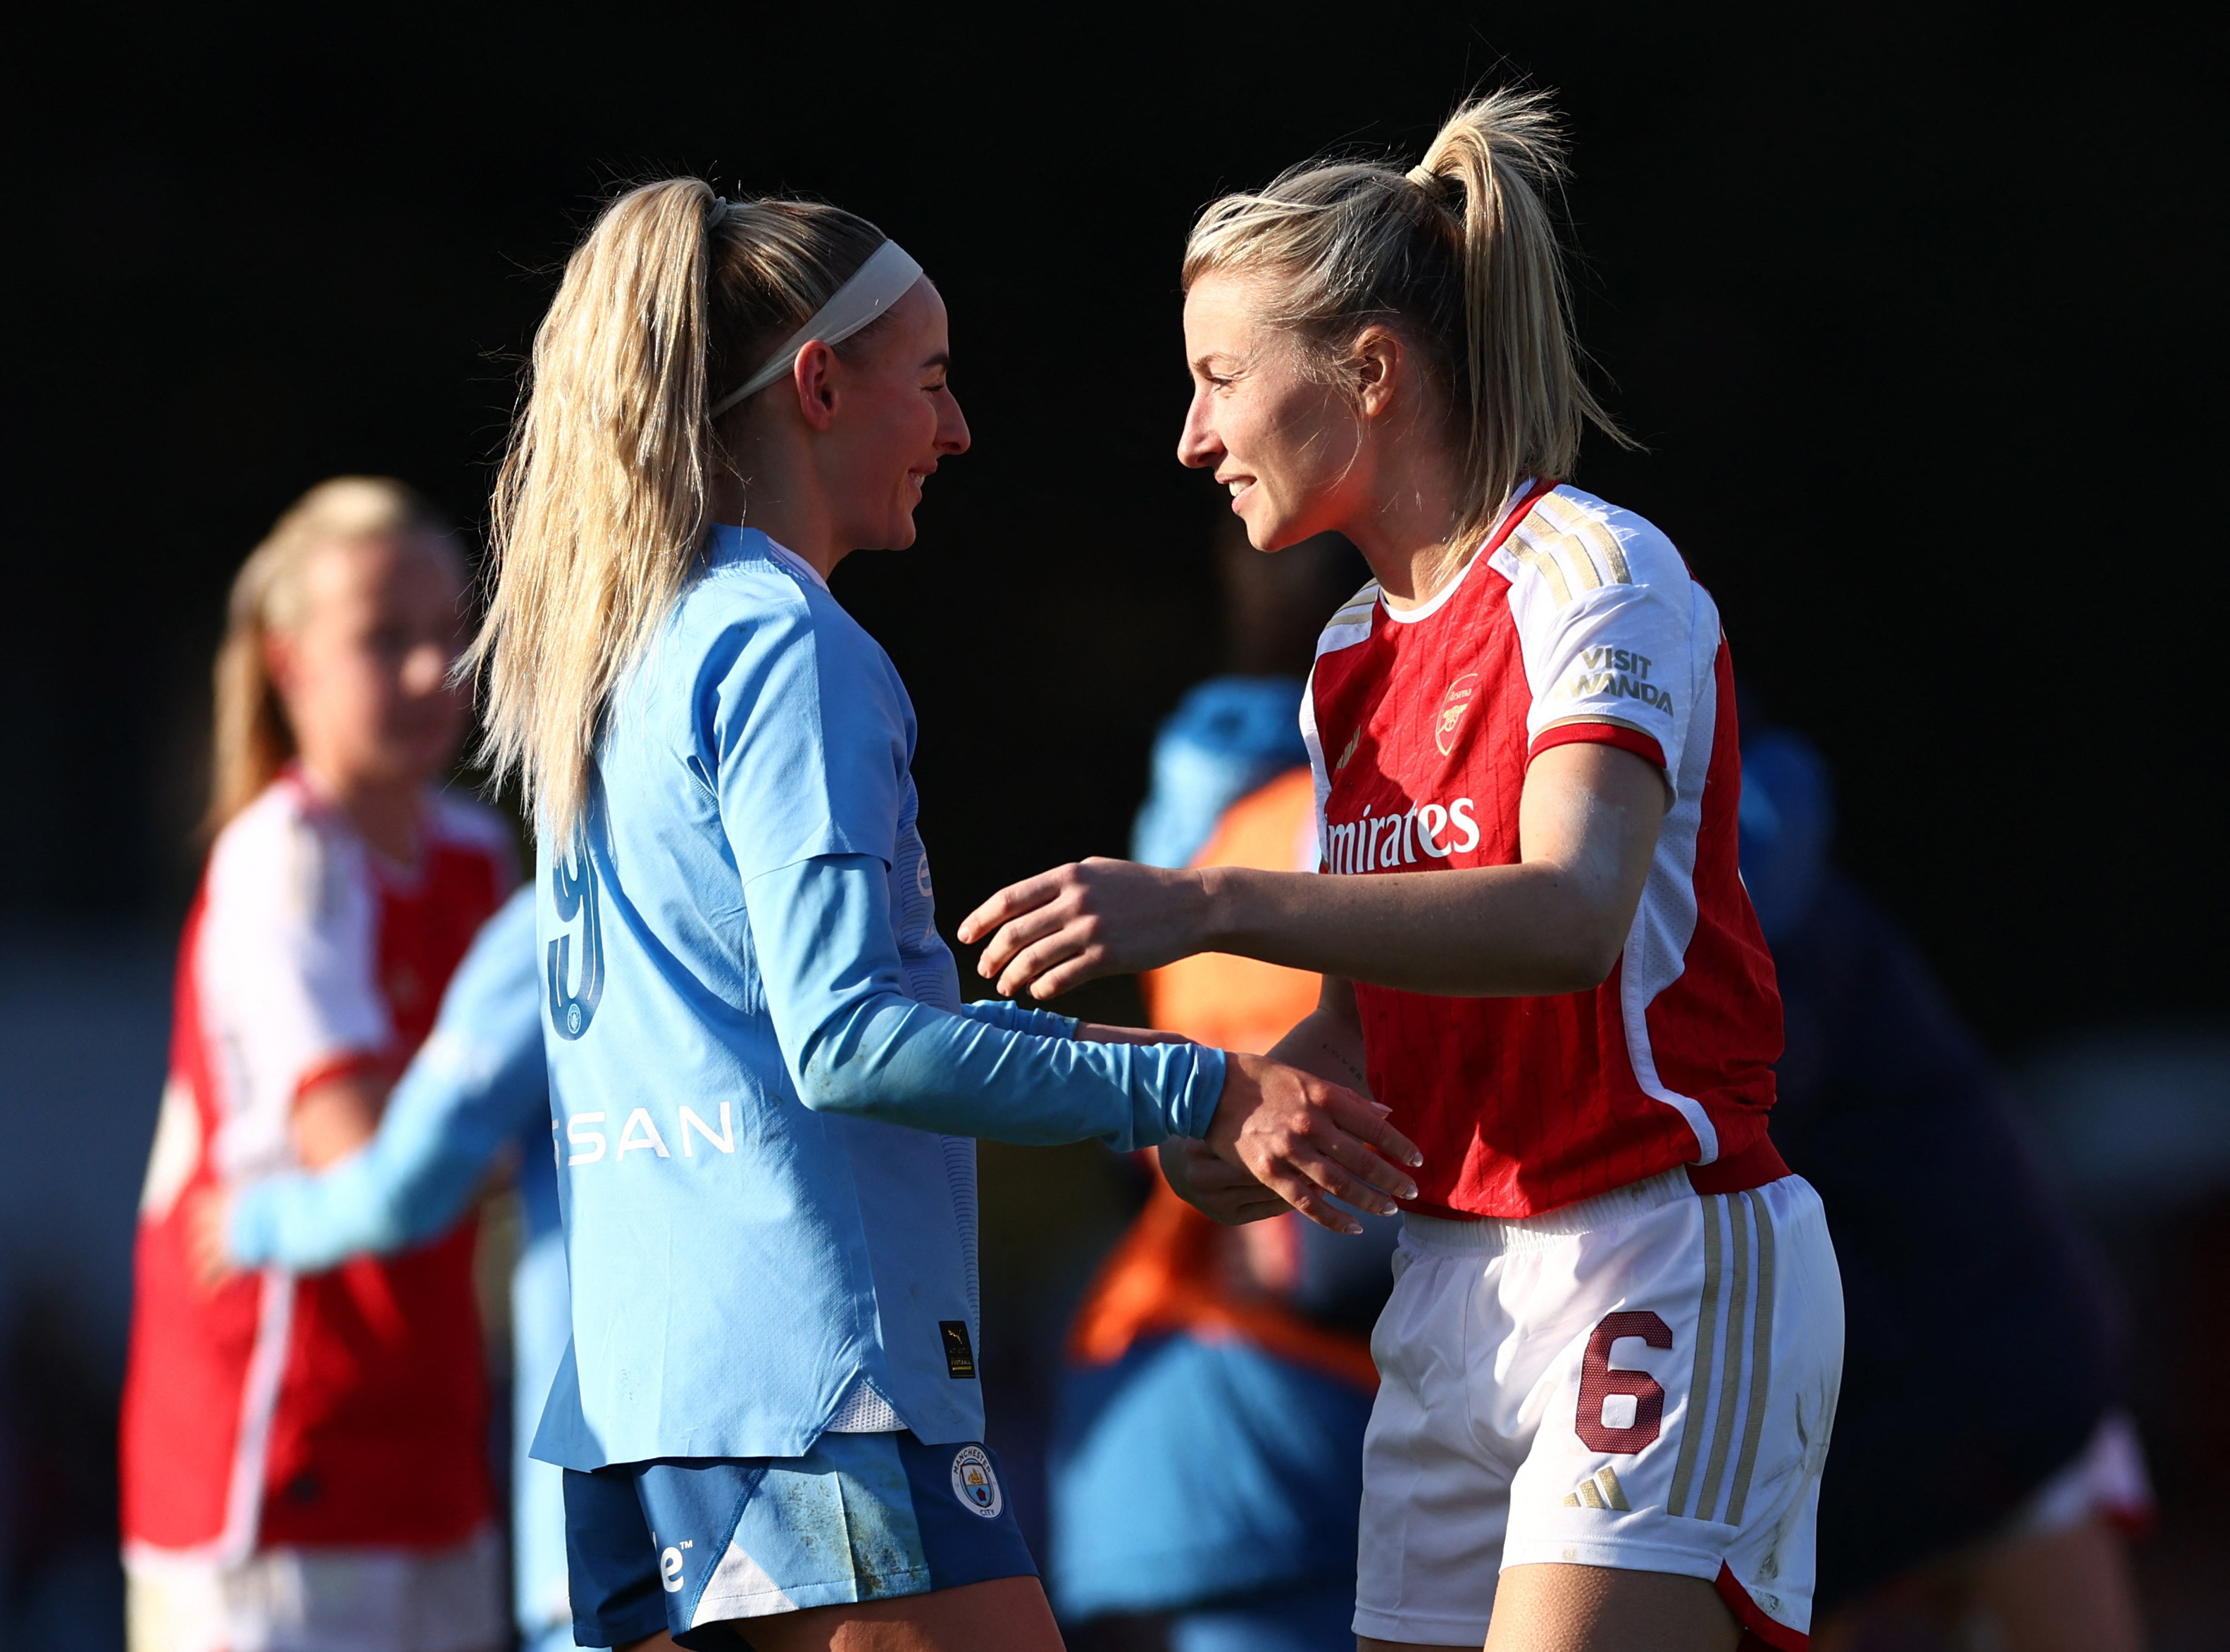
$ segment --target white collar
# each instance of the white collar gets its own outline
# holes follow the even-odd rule
[[[1414,624],[1429,618],[1442,608],[1470,576],[1473,567],[1487,558],[1481,554],[1486,545],[1494,541],[1521,502],[1530,505],[1535,479],[1523,477],[1505,498],[1488,531],[1482,537],[1479,547],[1449,582],[1423,603],[1397,611],[1387,599],[1382,588],[1379,598],[1380,606],[1390,619],[1401,623]]]
[[[810,582],[826,593],[829,588],[827,582],[816,569],[802,556],[763,534],[770,559]]]

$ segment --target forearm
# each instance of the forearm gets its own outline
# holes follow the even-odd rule
[[[227,1249],[241,1265],[277,1265],[300,1271],[320,1271],[356,1253],[388,1254],[430,1240],[454,1224],[471,1204],[495,1159],[526,1119],[546,1112],[546,1091],[541,1068],[538,1020],[529,1018],[519,1028],[502,1028],[506,1036],[493,1053],[437,1032],[398,1086],[377,1134],[362,1149],[314,1173],[290,1173],[258,1181],[240,1189],[228,1227]]]
[[[1200,872],[1197,949],[1227,952],[1381,986],[1443,996],[1535,996],[1589,990],[1607,977],[1624,936],[1601,889],[1552,862],[1442,871],[1356,876],[1323,876],[1220,866]]]
[[[841,1006],[802,1039],[794,1077],[809,1107],[920,1128],[1028,1145],[1052,1145],[1097,1137],[1119,1151],[1155,1144],[1173,1135],[1203,1135],[1223,1083],[1223,1053],[1183,1044],[1143,1045],[1099,1044],[1012,1031],[976,1018],[950,1014],[893,992],[867,996]]]
[[[343,1160],[320,1173],[286,1173],[248,1184],[238,1189],[227,1230],[227,1248],[236,1263],[248,1267],[273,1265],[304,1272],[321,1271],[358,1252],[382,1254],[406,1248],[412,1237],[404,1214],[383,1183],[368,1148]]]
[[[1123,1149],[1206,1131],[1225,1080],[1222,1054],[1186,1045],[1133,1045],[1074,1041],[1073,1019],[1010,1006],[957,1013],[919,1003],[906,993],[890,924],[886,869],[867,856],[817,858],[760,876],[744,888],[769,1012],[799,1097],[810,1108],[916,1128],[1022,1143],[1055,1143],[1097,1137]]]
[[[240,1188],[227,1231],[228,1250],[241,1266],[275,1265],[303,1272],[323,1270],[355,1254],[390,1254],[430,1240],[453,1225],[472,1203],[499,1144],[493,1139],[425,1143],[383,1133],[365,1148],[316,1173],[288,1173],[260,1180]]]
[[[1357,981],[1441,996],[1548,996],[1590,990],[1608,978],[1624,947],[1646,883],[1669,795],[1661,773],[1643,759],[1610,746],[1572,743],[1547,750],[1530,769],[1518,811],[1518,855],[1513,863],[1412,872],[1327,876],[1219,867],[1179,872],[1092,858],[1002,889],[962,922],[960,939],[986,942],[977,968],[1004,994],[1050,998],[1099,976],[1157,967],[1199,952],[1221,951]]]

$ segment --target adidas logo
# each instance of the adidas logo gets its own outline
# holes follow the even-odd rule
[[[1569,1494],[1562,1500],[1564,1506],[1580,1507],[1622,1512],[1629,1512],[1630,1506],[1613,1469],[1607,1466],[1590,1477],[1582,1481],[1572,1494]]]

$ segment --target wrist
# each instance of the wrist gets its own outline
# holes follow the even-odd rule
[[[1196,868],[1191,872],[1196,892],[1190,914],[1192,931],[1201,951],[1222,951],[1234,936],[1237,896],[1235,868],[1222,866]]]
[[[1198,1123],[1196,1138],[1211,1146],[1227,1144],[1236,1137],[1247,1108],[1246,1092],[1254,1089],[1249,1069],[1261,1059],[1239,1052],[1215,1051],[1223,1063],[1214,1100]]]

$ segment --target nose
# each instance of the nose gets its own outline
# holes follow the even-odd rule
[[[948,390],[944,399],[946,406],[939,420],[938,435],[938,452],[946,455],[956,455],[966,452],[973,442],[968,424],[956,397]]]
[[[1215,464],[1224,450],[1209,421],[1207,386],[1196,387],[1182,428],[1176,454],[1181,463],[1189,468],[1205,468]]]

